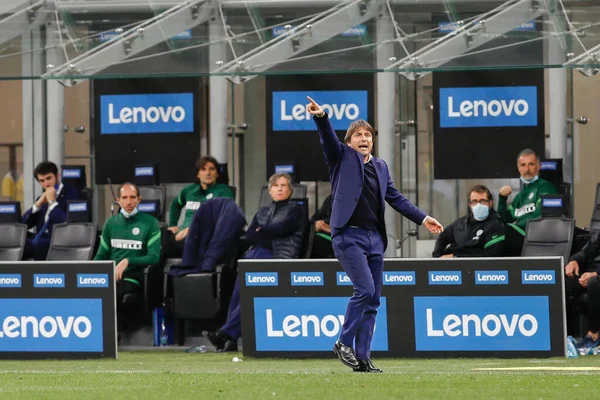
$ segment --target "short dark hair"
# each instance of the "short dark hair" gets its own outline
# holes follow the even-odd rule
[[[485,193],[487,196],[488,200],[493,201],[493,196],[488,187],[484,185],[476,185],[470,189],[468,193],[467,201],[470,201],[470,197],[471,193],[475,192],[478,193]]]
[[[216,159],[217,158],[215,158],[211,156],[204,156],[200,158],[199,158],[196,163],[196,173],[197,175],[199,171],[205,167],[207,163],[212,163],[216,168],[218,173],[220,174],[220,165]]]
[[[525,156],[531,155],[535,156],[536,160],[539,162],[540,160],[539,156],[537,154],[533,149],[528,148],[524,149],[520,152],[519,153],[517,157],[517,163],[520,161],[518,161],[520,157]]]
[[[374,135],[374,129],[367,121],[360,119],[356,120],[351,123],[347,130],[344,139],[344,141],[347,145],[350,141],[352,136],[359,128],[363,128],[367,130],[373,137]]]
[[[136,184],[135,184],[131,182],[124,182],[119,188],[117,192],[117,194],[119,197],[119,199],[121,195],[121,191],[124,187],[129,185],[130,186],[134,187],[136,193],[136,197],[139,197],[139,189]]]
[[[58,168],[56,164],[52,162],[46,161],[41,161],[35,168],[33,174],[35,179],[37,179],[39,174],[40,175],[44,175],[52,173],[56,176],[58,175]]]

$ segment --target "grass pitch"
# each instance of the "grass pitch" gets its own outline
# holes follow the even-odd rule
[[[192,399],[300,399],[304,400],[355,399],[550,399],[589,399],[600,398],[600,357],[589,356],[576,359],[559,358],[538,360],[516,359],[432,359],[426,360],[404,359],[375,360],[376,365],[384,370],[384,374],[362,374],[354,373],[335,359],[325,360],[244,359],[240,362],[231,362],[234,356],[242,358],[241,354],[188,354],[181,351],[159,351],[155,352],[120,352],[118,360],[53,361],[4,361],[0,363],[0,398],[15,399],[156,399],[169,400]]]

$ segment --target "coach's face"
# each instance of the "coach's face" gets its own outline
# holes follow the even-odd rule
[[[360,126],[351,136],[349,142],[346,144],[360,153],[366,158],[371,152],[373,147],[373,137],[371,133],[366,129]]]

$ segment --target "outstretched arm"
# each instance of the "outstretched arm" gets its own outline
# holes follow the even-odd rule
[[[340,160],[342,152],[342,146],[327,115],[321,107],[311,98],[307,97],[310,102],[307,106],[307,111],[312,115],[318,130],[320,137],[320,142],[328,165],[332,165],[337,163]]]

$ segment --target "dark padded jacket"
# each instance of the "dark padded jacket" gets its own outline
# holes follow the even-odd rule
[[[304,206],[291,201],[287,200],[279,202],[273,202],[268,206],[260,208],[254,217],[246,233],[246,242],[254,246],[259,246],[265,248],[272,249],[274,259],[290,259],[299,257],[302,244],[302,240],[307,221],[307,215]]]

